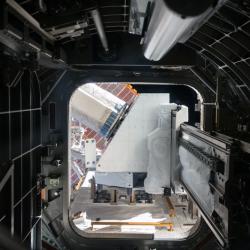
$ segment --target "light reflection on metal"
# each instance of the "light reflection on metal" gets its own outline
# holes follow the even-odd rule
[[[105,51],[108,52],[109,50],[107,38],[105,33],[103,25],[99,11],[96,9],[95,9],[90,12],[96,27],[98,35],[99,35],[102,45]]]

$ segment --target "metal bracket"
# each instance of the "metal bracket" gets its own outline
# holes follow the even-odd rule
[[[195,156],[197,158],[211,168],[212,171],[222,173],[220,174],[224,174],[225,169],[224,164],[222,161],[202,151],[202,150],[191,143],[182,138],[180,138],[179,141],[181,146],[182,146]]]

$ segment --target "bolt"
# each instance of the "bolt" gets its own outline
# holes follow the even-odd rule
[[[53,165],[57,166],[55,167],[60,167],[62,164],[62,160],[60,159],[56,159],[55,161],[54,159]]]

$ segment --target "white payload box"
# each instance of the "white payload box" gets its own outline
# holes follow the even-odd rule
[[[144,187],[146,192],[154,194],[162,194],[165,188],[170,188],[171,184],[171,177],[173,174],[172,168],[176,161],[176,155],[175,151],[176,145],[176,133],[181,123],[188,121],[188,108],[184,106],[180,106],[169,102],[169,94],[141,94],[137,99],[122,123],[97,164],[96,171],[96,175],[101,183],[101,176],[105,173],[116,173],[119,175],[122,173],[146,173],[147,176],[144,182]],[[113,174],[110,182],[110,186],[118,184],[111,182],[116,179]]]
[[[71,116],[79,121],[84,123],[88,127],[92,129],[103,136],[108,136],[114,125],[126,108],[127,106],[126,102],[123,101],[107,91],[99,87],[95,84],[86,84],[76,90],[72,96],[71,101]]]

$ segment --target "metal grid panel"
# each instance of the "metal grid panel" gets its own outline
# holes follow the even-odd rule
[[[99,0],[97,2],[105,29],[106,32],[127,32],[129,23],[129,14],[130,0],[118,0],[114,1],[108,0]],[[18,3],[27,11],[33,16],[38,19],[41,18],[41,14],[37,6],[32,3],[32,1],[26,0],[17,0]],[[96,34],[96,29],[91,16],[88,12],[87,14],[88,22],[89,23],[88,30],[89,35]],[[71,18],[65,17],[65,24],[71,25],[73,23],[78,20],[72,20]],[[82,15],[76,12],[76,18],[82,19]],[[56,24],[57,20],[54,17],[54,23]]]
[[[232,81],[234,87],[233,92],[243,100],[249,103],[250,101],[250,66],[249,62],[250,54],[250,32],[249,34],[250,20],[249,5],[241,6],[239,2],[228,1],[210,20],[197,31],[191,39],[187,41],[186,45],[196,50],[200,57],[201,63],[199,67],[206,73],[216,82],[217,71]]]
[[[0,182],[3,187],[0,191],[1,199],[1,204],[0,225],[10,232],[26,246],[30,247],[32,238],[36,233],[40,231],[40,222],[41,208],[40,199],[37,193],[36,175],[41,172],[40,150],[41,146],[40,123],[41,114],[40,103],[40,97],[39,84],[34,73],[24,69],[14,81],[2,78],[0,97],[1,102],[0,115],[1,127],[0,134],[0,146],[1,156],[0,160],[1,170],[5,165],[9,169],[13,166],[13,171],[11,175],[14,181],[12,186],[9,181],[3,183],[5,174],[1,175]]]
[[[126,32],[128,31],[129,19],[129,0],[112,1],[108,0],[103,0],[105,1],[99,1],[100,11],[105,29],[106,32]],[[95,34],[96,33],[96,29],[92,19],[91,16],[88,16],[89,20],[89,30],[91,34]]]

